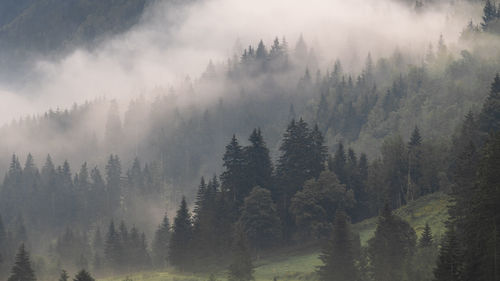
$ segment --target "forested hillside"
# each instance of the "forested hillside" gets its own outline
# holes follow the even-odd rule
[[[417,19],[445,10],[445,18],[478,18],[463,7],[481,7],[481,19],[463,22],[463,29],[454,42],[441,35],[424,44],[424,49],[394,46],[384,53],[355,54],[357,60],[347,57],[328,57],[307,34],[301,34],[293,41],[280,34],[270,42],[263,40],[225,47],[232,52],[222,61],[209,60],[201,76],[183,76],[180,82],[155,86],[154,91],[139,91],[131,98],[124,94],[121,99],[93,98],[84,103],[21,117],[0,127],[0,170],[5,173],[0,189],[0,277],[10,281],[68,279],[70,275],[79,281],[145,272],[170,271],[186,279],[190,275],[239,281],[254,280],[255,265],[286,251],[320,249],[318,268],[299,278],[342,281],[499,280],[497,238],[500,154],[500,28],[500,6],[488,0],[483,3],[417,1],[393,6]],[[66,46],[101,46],[96,40],[127,31],[147,14],[144,9],[161,7],[151,1],[6,1],[0,5],[0,49],[59,54]],[[436,224],[434,211],[420,215],[416,233],[417,213],[405,217],[405,206],[430,205],[449,199],[448,214],[444,232],[442,220]],[[295,280],[300,277],[276,275],[273,280]],[[133,67],[124,61],[120,67],[130,72]],[[166,1],[176,6],[192,2]],[[194,14],[206,6],[193,6]]]

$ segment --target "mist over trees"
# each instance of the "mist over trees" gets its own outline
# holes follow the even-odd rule
[[[489,0],[484,2],[482,21],[465,25],[458,45],[441,35],[421,54],[397,47],[391,56],[364,54],[364,63],[357,67],[347,58],[335,58],[325,69],[306,33],[293,42],[279,35],[270,42],[259,40],[237,51],[224,62],[209,62],[204,73],[195,79],[187,77],[176,87],[162,88],[127,101],[101,98],[65,109],[50,110],[43,114],[24,117],[2,127],[0,143],[1,168],[5,175],[0,186],[0,277],[9,280],[68,280],[70,275],[81,281],[133,272],[175,270],[181,273],[202,273],[217,269],[230,280],[254,280],[255,266],[262,256],[300,246],[321,249],[321,264],[311,276],[320,280],[407,281],[428,280],[497,280],[499,263],[497,242],[500,139],[500,87],[498,42],[500,6]],[[444,236],[436,236],[428,223],[421,235],[392,211],[435,192],[450,193],[449,218]],[[376,217],[376,231],[364,246],[350,225]],[[410,1],[411,9],[416,15],[434,7],[430,1]],[[120,2],[126,10],[128,1]],[[130,21],[138,20],[132,13]],[[1,38],[6,30],[0,29]]]

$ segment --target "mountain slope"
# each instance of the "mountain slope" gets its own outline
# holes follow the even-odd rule
[[[307,245],[296,248],[287,249],[278,251],[270,255],[253,262],[256,267],[254,276],[256,281],[265,280],[273,280],[274,277],[279,277],[279,280],[314,280],[314,272],[317,266],[321,264],[319,257],[319,250],[315,247],[308,247]],[[420,198],[395,211],[396,214],[409,222],[416,231],[419,237],[426,223],[430,225],[436,241],[444,234],[445,228],[445,223],[448,217],[447,208],[451,197],[441,192],[437,192]],[[189,274],[189,275],[168,270],[167,272],[142,272],[129,276],[132,280],[137,281],[141,280],[146,281],[195,280],[206,280],[208,277],[204,275]],[[362,244],[365,244],[372,237],[376,227],[377,217],[368,219],[356,224],[352,227],[354,231],[359,233]],[[101,279],[108,281],[119,281],[124,279],[123,276],[105,279]],[[219,272],[217,276],[221,279],[225,278],[225,272]]]

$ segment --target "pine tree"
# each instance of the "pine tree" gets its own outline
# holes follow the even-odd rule
[[[188,209],[186,201],[184,197],[183,197],[179,208],[176,215],[172,229],[172,232],[169,245],[169,260],[171,264],[177,267],[182,270],[186,269],[189,265],[190,259],[190,248],[192,240],[192,236],[193,232],[192,226],[191,215]]]
[[[15,258],[15,263],[11,270],[11,274],[7,281],[36,281],[35,273],[31,266],[29,255],[25,248],[24,244],[21,245]]]
[[[347,157],[345,152],[344,147],[342,142],[339,142],[335,153],[333,159],[330,159],[329,163],[329,167],[330,171],[334,172],[341,183],[345,184],[347,182],[347,178],[346,174],[345,167],[347,161]]]
[[[334,281],[357,280],[357,271],[355,265],[355,261],[353,240],[353,236],[350,230],[349,221],[347,216],[344,211],[338,210],[335,216],[335,220],[331,237],[326,245],[323,249],[320,258],[324,264],[318,268],[318,272],[320,280],[329,281]]]
[[[368,249],[373,268],[373,274],[375,281],[396,281],[403,280],[405,277],[408,259],[412,255],[416,242],[416,236],[415,232],[407,222],[392,214],[388,204],[387,203],[378,219],[377,226],[374,237],[368,241]]]
[[[74,281],[95,281],[95,280],[90,274],[90,273],[85,270],[80,270],[82,271],[79,271],[73,280]]]
[[[436,267],[434,271],[435,281],[450,281],[461,280],[461,271],[462,267],[461,258],[460,245],[455,232],[452,228],[447,231],[443,242],[441,246],[440,251],[438,258]]]
[[[483,22],[481,23],[481,27],[482,27],[484,31],[488,30],[489,24],[493,21],[498,18],[497,14],[497,10],[495,4],[493,4],[490,0],[486,0],[485,7],[484,5],[483,12],[483,17],[482,15]]]
[[[232,253],[232,262],[229,267],[228,280],[231,281],[247,281],[254,280],[253,273],[254,271],[247,240],[244,230],[238,227],[235,232],[235,236],[233,248]]]
[[[426,223],[424,230],[421,237],[419,241],[419,246],[422,247],[428,247],[433,245],[433,238],[432,234],[431,229],[428,223]]]
[[[311,132],[310,137],[310,144],[309,155],[310,159],[308,164],[310,173],[307,178],[318,178],[320,174],[324,171],[328,155],[328,150],[324,143],[324,139],[322,134],[319,130],[317,123]]]
[[[170,224],[167,213],[165,213],[162,223],[159,225],[154,238],[152,247],[153,253],[153,257],[154,265],[159,268],[164,268],[168,261],[168,255],[170,238],[171,234],[170,229]]]
[[[121,265],[122,255],[122,247],[120,239],[120,233],[116,231],[113,220],[112,222],[111,220],[106,237],[104,253],[105,257],[105,262],[111,269],[118,270]]]
[[[246,160],[245,167],[245,173],[248,178],[248,186],[252,187],[259,186],[266,189],[271,190],[272,186],[272,175],[273,171],[272,162],[270,156],[269,151],[262,136],[260,129],[254,129],[252,133],[249,138],[250,144],[244,148],[245,160]]]
[[[491,86],[490,93],[483,105],[482,111],[479,116],[479,126],[482,132],[493,134],[500,131],[500,75],[497,73]]]
[[[224,164],[223,162],[224,171],[221,175],[221,180],[222,188],[226,194],[230,196],[229,200],[230,199],[233,203],[238,202],[242,202],[243,198],[250,192],[246,179],[244,171],[244,166],[245,160],[243,150],[239,144],[237,139],[234,134],[230,142],[226,147],[226,151],[223,157]]]
[[[413,131],[409,142],[409,146],[412,147],[416,146],[421,145],[422,141],[422,136],[421,138],[420,132],[418,126],[415,126],[414,130]]]
[[[67,270],[62,270],[59,278],[59,281],[67,281],[69,280],[69,276],[67,272],[65,271]]]

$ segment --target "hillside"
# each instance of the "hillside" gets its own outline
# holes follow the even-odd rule
[[[283,250],[254,262],[255,267],[255,281],[271,280],[276,276],[281,280],[315,280],[312,273],[321,262],[318,258],[319,250],[315,248],[301,246],[303,247]],[[435,237],[439,237],[443,235],[445,230],[444,224],[447,218],[447,207],[450,197],[442,192],[439,192],[422,197],[394,212],[409,222],[416,231],[419,237],[426,223],[430,225]],[[191,274],[188,275],[176,272],[147,272],[139,273],[128,276],[132,280],[136,281],[143,280],[141,281],[205,280],[209,278],[207,276]],[[353,231],[358,232],[363,244],[366,244],[367,240],[371,238],[376,227],[377,218],[371,218],[353,225]],[[105,281],[116,281],[125,280],[124,276],[105,279],[99,279]],[[217,275],[225,278],[225,272],[219,272]]]

